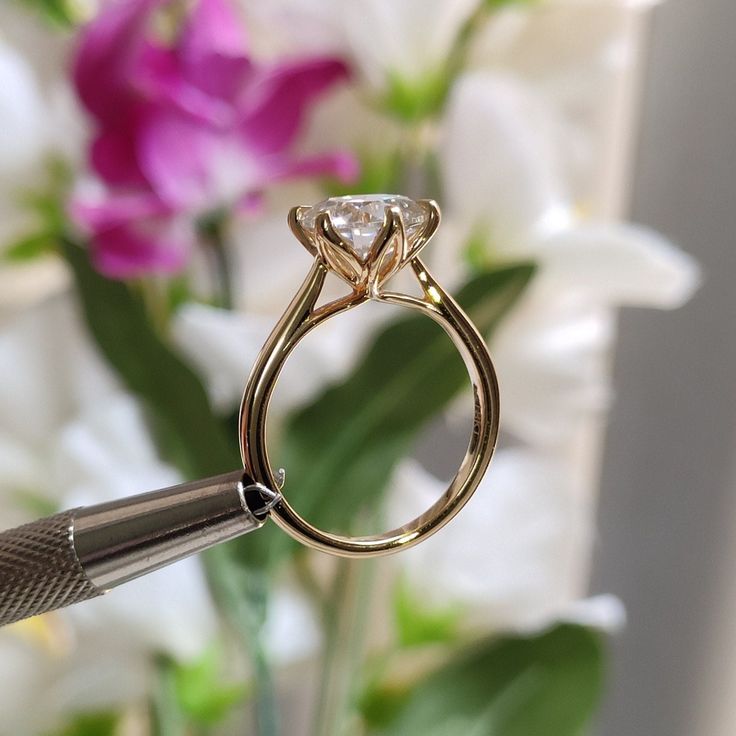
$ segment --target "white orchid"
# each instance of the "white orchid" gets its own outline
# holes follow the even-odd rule
[[[463,25],[480,5],[479,0],[280,0],[265,4],[241,0],[248,18],[257,29],[263,29],[267,39],[259,36],[258,43],[265,53],[272,53],[275,48],[283,51],[285,38],[299,44],[300,48],[317,48],[323,51],[339,51],[352,58],[359,73],[374,91],[383,91],[396,81],[409,87],[420,86],[440,74]],[[284,28],[285,32],[274,39],[273,28]]]
[[[24,499],[41,499],[59,509],[104,501],[177,483],[181,476],[158,458],[137,402],[124,391],[93,348],[68,297],[56,297],[26,312],[0,332],[0,364],[4,366],[0,400],[0,456],[16,460],[2,467],[0,495],[3,528],[22,520]],[[199,562],[190,558],[77,607],[50,614],[36,623],[19,625],[0,632],[0,647],[13,658],[0,657],[0,680],[13,684],[12,693],[46,693],[33,709],[28,707],[27,698],[8,696],[0,732],[12,736],[47,727],[64,714],[128,703],[144,694],[150,682],[151,653],[164,653],[183,660],[196,656],[216,635],[216,618]],[[27,637],[27,631],[46,634]],[[32,711],[38,720],[28,719]]]
[[[232,280],[237,309],[233,311],[192,303],[180,309],[173,319],[172,336],[176,344],[202,376],[214,405],[222,411],[235,411],[242,395],[246,379],[259,351],[288,303],[289,295],[294,294],[309,270],[311,258],[288,230],[285,214],[289,206],[284,202],[282,206],[274,206],[275,214],[255,223],[240,223],[234,235],[234,274]],[[300,344],[286,364],[284,375],[275,394],[275,414],[281,414],[309,400],[328,384],[340,378],[351,368],[372,330],[389,316],[389,310],[362,311],[359,320],[348,315],[327,322]],[[305,192],[300,200],[309,203],[315,192]],[[332,288],[342,289],[335,279]]]
[[[593,507],[589,497],[580,491],[568,466],[553,456],[520,449],[499,450],[493,464],[493,472],[487,475],[463,512],[453,522],[424,543],[405,552],[397,563],[411,586],[430,609],[461,609],[465,626],[483,631],[528,630],[543,627],[552,621],[586,616],[591,624],[609,627],[622,623],[621,604],[609,597],[595,600],[590,608],[579,600],[578,583],[581,563],[589,554]],[[392,522],[398,525],[421,513],[439,498],[446,485],[409,460],[396,471],[390,506]]]
[[[540,270],[527,294],[502,324],[492,344],[504,395],[505,428],[533,442],[557,442],[569,436],[581,415],[606,407],[609,393],[607,362],[613,339],[612,306],[678,307],[685,302],[697,284],[698,270],[694,260],[657,234],[630,225],[580,222],[564,188],[563,166],[555,154],[553,112],[532,95],[522,81],[481,71],[461,78],[455,87],[448,112],[442,157],[447,219],[452,221],[453,239],[444,241],[438,256],[440,267],[463,261],[458,249],[475,237],[485,244],[489,256],[498,260],[532,259]]]

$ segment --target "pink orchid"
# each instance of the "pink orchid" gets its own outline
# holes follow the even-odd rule
[[[90,164],[99,178],[101,195],[92,199],[78,196],[71,207],[75,221],[89,232],[96,266],[111,277],[124,278],[151,272],[173,273],[185,264],[197,237],[197,221],[208,213],[252,206],[265,186],[290,177],[332,175],[349,182],[358,173],[354,156],[340,151],[305,158],[293,155],[293,144],[311,104],[322,93],[348,76],[342,60],[326,57],[303,59],[265,66],[257,64],[248,57],[246,36],[227,0],[199,0],[170,45],[164,44],[151,30],[151,15],[168,0],[113,0],[83,32],[74,65],[74,78],[78,95],[97,126],[90,150]]]

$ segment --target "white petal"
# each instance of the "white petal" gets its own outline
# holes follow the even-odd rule
[[[620,632],[626,626],[626,610],[621,600],[613,595],[605,594],[591,597],[575,602],[565,613],[564,620],[573,623],[598,629],[605,632],[612,633]]]
[[[200,655],[213,640],[217,630],[217,617],[199,559],[192,557],[178,562],[114,589],[105,595],[69,609],[69,614],[81,636],[112,636],[138,652],[143,659],[155,652],[161,652],[185,661]]]
[[[59,427],[85,407],[98,405],[106,397],[119,390],[119,383],[97,352],[79,318],[76,307],[69,296],[59,296],[38,305],[12,320],[0,333],[0,428],[29,443],[38,443],[53,435]]]
[[[578,597],[584,584],[579,578],[580,558],[589,555],[592,520],[589,505],[575,488],[568,471],[555,460],[523,450],[503,450],[498,452],[489,472],[466,507],[446,528],[422,544],[405,552],[396,561],[405,571],[409,581],[428,604],[443,607],[457,603],[466,608],[470,624],[487,629],[526,629],[538,627],[559,618]],[[414,464],[405,463],[397,473],[395,494],[392,499],[392,522],[403,523],[428,507],[444,489],[444,485]]]
[[[30,66],[21,55],[0,39],[0,118],[4,122],[0,128],[0,159],[3,163],[0,175],[5,182],[14,179],[20,174],[25,176],[28,169],[38,165],[43,154],[46,141],[44,125],[44,106],[38,83]]]
[[[570,303],[533,286],[531,290],[504,321],[493,337],[491,348],[503,397],[503,421],[505,430],[527,441],[545,444],[564,442],[580,425],[581,419],[602,414],[608,407],[610,399],[608,363],[613,339],[612,311],[589,305],[582,310],[577,302]]]
[[[280,666],[285,666],[307,658],[315,654],[320,647],[322,636],[318,620],[313,609],[305,597],[293,587],[282,585],[276,588],[269,606],[269,611],[263,632],[266,647],[273,661]]]
[[[276,313],[268,317],[223,310],[192,304],[181,309],[174,320],[172,335],[177,345],[203,377],[215,405],[222,410],[235,411],[241,398],[246,379],[254,362],[280,315]],[[274,411],[282,413],[309,400],[326,385],[341,378],[354,364],[376,326],[391,314],[386,310],[362,312],[358,317],[349,313],[326,322],[303,340],[288,359],[274,393]]]
[[[102,405],[86,410],[60,430],[53,446],[51,471],[54,485],[62,503],[67,506],[85,505],[103,502],[172,485],[182,481],[181,474],[160,459],[138,403],[131,395],[120,393],[110,397]]]
[[[593,224],[573,228],[551,236],[532,249],[532,255],[538,258],[542,265],[542,278],[553,288],[580,296],[598,304],[668,308],[677,308],[689,299],[699,284],[700,272],[696,261],[660,235],[648,229],[631,225],[609,224]]]
[[[407,82],[421,82],[426,78],[435,75],[442,67],[463,24],[477,7],[477,0],[365,0],[359,3],[342,3],[343,29],[358,66],[369,81],[379,88],[384,87],[389,77],[397,77]]]
[[[550,231],[566,224],[569,217],[550,130],[549,113],[519,81],[487,73],[475,73],[462,77],[454,87],[447,116],[445,136],[440,155],[447,208],[453,217],[488,236],[493,246],[511,252],[529,238],[531,233]]]
[[[203,377],[214,407],[221,411],[234,411],[242,395],[248,372],[275,323],[271,318],[234,312],[191,303],[182,307],[177,313],[172,325],[172,336],[177,346]]]

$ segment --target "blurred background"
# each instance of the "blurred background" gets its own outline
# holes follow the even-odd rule
[[[730,736],[736,728],[736,594],[729,565],[736,550],[733,372],[736,368],[734,269],[736,98],[731,94],[736,6],[727,0],[275,0],[267,4],[241,0],[3,0],[0,23],[0,529],[78,504],[94,503],[237,467],[234,416],[249,366],[311,263],[284,222],[289,207],[344,193],[387,191],[439,200],[443,226],[425,252],[434,274],[455,294],[486,336],[499,372],[503,403],[502,438],[493,467],[470,505],[446,530],[413,551],[371,564],[339,563],[289,546],[270,528],[210,555],[184,562],[93,601],[0,630],[0,736],[458,735],[517,736]],[[289,361],[277,393],[271,453],[287,470],[288,494],[311,521],[348,531],[402,523],[441,494],[467,441],[471,405],[461,365],[437,330],[370,304],[314,332]],[[196,402],[164,389],[185,381]],[[421,400],[429,415],[415,422],[412,410]]]
[[[628,208],[632,218],[661,230],[687,246],[703,265],[704,285],[687,309],[671,315],[622,313],[614,376],[619,389],[608,432],[598,519],[599,537],[593,587],[614,591],[625,600],[630,619],[614,648],[614,671],[601,728],[604,734],[732,734],[736,726],[734,702],[736,638],[732,565],[734,552],[734,445],[736,425],[732,383],[736,361],[736,338],[730,323],[736,311],[736,299],[731,283],[736,266],[733,244],[736,149],[731,138],[736,120],[736,98],[722,90],[731,88],[734,62],[733,37],[736,9],[731,2],[674,0],[655,8],[646,42],[646,60],[635,158]]]

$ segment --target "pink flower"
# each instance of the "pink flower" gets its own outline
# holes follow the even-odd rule
[[[167,0],[114,0],[83,32],[73,68],[77,93],[97,126],[90,150],[90,164],[100,180],[100,196],[74,199],[71,209],[74,220],[90,233],[94,262],[102,272],[121,279],[151,272],[172,273],[184,266],[197,237],[196,221],[208,213],[252,206],[266,185],[291,177],[329,174],[348,181],[358,173],[355,158],[346,152],[332,152],[310,157],[295,157],[292,146],[310,106],[319,95],[348,76],[343,61],[328,57],[301,59],[264,67],[249,59],[245,34],[227,0],[200,0],[169,45],[151,32],[151,15]]]

